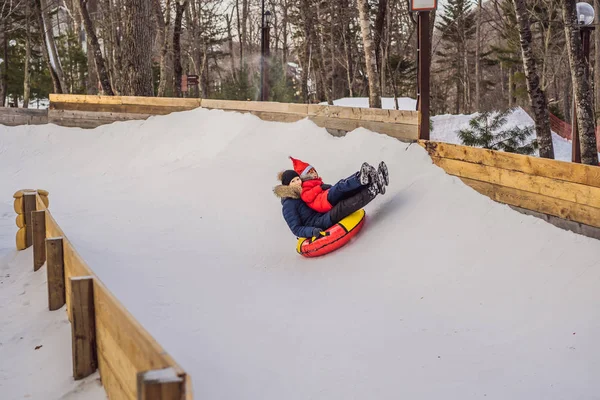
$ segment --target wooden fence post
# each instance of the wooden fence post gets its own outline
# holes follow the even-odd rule
[[[72,321],[71,325],[72,337],[73,376],[75,380],[84,378],[95,372],[98,364],[97,357],[94,302],[93,287],[93,277],[92,276],[80,277],[70,278],[71,290],[71,300],[70,305],[71,309]]]
[[[182,400],[184,397],[185,376],[178,376],[172,368],[167,368],[160,370],[154,370],[137,373],[137,400]]]
[[[40,269],[46,261],[46,255],[45,242],[46,236],[45,215],[45,211],[32,211],[31,216],[31,220],[33,252],[33,262],[34,272]]]
[[[64,271],[63,248],[63,238],[47,238],[46,243],[47,269],[48,303],[50,312],[51,311],[59,309],[64,305],[66,301]]]
[[[33,242],[33,233],[31,217],[31,213],[37,210],[36,192],[28,193],[23,194],[23,207],[25,218],[26,242],[26,248],[30,247]]]

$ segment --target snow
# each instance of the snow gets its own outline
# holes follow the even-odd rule
[[[307,119],[289,124],[262,121],[253,115],[200,109],[137,121],[118,122],[91,130],[45,126],[0,127],[0,250],[12,252],[15,230],[11,194],[19,188],[40,188],[50,191],[50,211],[102,281],[192,377],[195,398],[222,399],[441,399],[594,399],[600,391],[600,312],[600,261],[597,241],[565,231],[485,198],[432,164],[424,148],[360,129],[336,139]],[[363,230],[343,249],[319,259],[305,259],[295,253],[296,240],[282,218],[280,201],[271,192],[277,171],[290,167],[289,154],[313,164],[329,184],[356,171],[363,162],[387,161],[391,181],[386,194],[366,207],[367,219]],[[29,330],[10,320],[13,313],[1,308],[4,337]],[[0,370],[31,367],[26,359],[0,354]],[[11,390],[23,387],[28,376],[19,373],[9,380]],[[10,351],[22,356],[40,341],[31,339],[27,346]],[[61,382],[36,379],[35,391]],[[23,271],[29,281],[44,279],[42,274],[32,275],[29,265]],[[60,314],[45,312],[40,305],[39,318],[65,318]],[[30,300],[29,290],[25,297],[8,294],[1,304],[9,299]],[[35,367],[43,371],[50,369],[48,361],[40,360]],[[22,323],[37,324],[36,318],[23,315]],[[70,341],[68,327],[59,340]],[[52,372],[65,381],[69,373]]]
[[[181,381],[181,379],[173,368],[163,368],[165,369],[155,370],[149,371],[144,374],[145,379],[149,381],[162,382],[160,383],[175,382]]]
[[[343,98],[334,100],[334,105],[337,106],[353,107],[362,108],[369,108],[369,99],[365,97],[356,97],[352,98]],[[398,97],[398,110],[405,110],[416,111],[416,100],[411,98],[405,97]],[[394,98],[390,98],[382,97],[382,109],[395,109],[395,103]],[[328,103],[323,101],[322,105],[326,105]]]
[[[64,306],[60,311],[48,312],[45,267],[37,272],[33,272],[32,261],[33,254],[31,248],[22,252],[10,249],[8,245],[7,237],[15,232],[14,218],[9,218],[11,210],[3,204],[0,213],[2,217],[0,224],[2,241],[0,248],[0,391],[2,400],[31,399],[36,400],[55,399],[74,400],[83,398],[93,400],[107,399],[104,390],[100,384],[98,372],[80,381],[75,381],[72,377],[71,350],[71,330]]]
[[[469,121],[473,118],[477,116],[477,112],[472,114],[462,114],[456,115],[448,114],[433,116],[432,123],[431,140],[456,144],[462,144],[458,136],[458,132],[469,127]],[[555,159],[563,161],[571,161],[572,147],[572,142],[567,140],[552,132],[553,143],[555,155]],[[522,127],[527,126],[534,125],[534,121],[528,113],[519,106],[508,118],[508,122],[504,127],[508,129],[514,126],[518,126]],[[369,103],[368,98],[344,98],[334,101],[334,105],[352,107],[369,108]],[[406,98],[399,98],[399,110],[416,110],[416,99]],[[395,109],[394,105],[393,98],[382,98],[382,109]]]

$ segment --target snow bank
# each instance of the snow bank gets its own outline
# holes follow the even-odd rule
[[[84,258],[119,299],[192,377],[196,398],[251,399],[400,399],[508,399],[590,399],[600,392],[600,315],[596,307],[600,300],[600,264],[597,241],[570,233],[491,201],[434,166],[424,149],[358,128],[343,138],[332,137],[307,119],[293,124],[263,122],[253,115],[200,109],[170,115],[112,124],[92,130],[49,126],[0,127],[0,210],[9,221],[0,232],[0,249],[13,248],[12,194],[17,188],[34,187],[50,190],[52,213]],[[295,254],[295,239],[282,219],[280,201],[271,193],[277,171],[291,166],[288,155],[311,162],[330,183],[356,171],[363,161],[388,163],[391,180],[388,192],[367,207],[367,223],[356,239],[338,252],[319,259],[308,260]],[[12,368],[13,360],[0,357],[0,368]],[[0,321],[6,320],[6,310],[1,309]]]
[[[31,399],[36,400],[57,399],[74,400],[83,398],[92,400],[107,399],[99,380],[98,372],[78,382],[72,378],[71,350],[71,328],[64,308],[54,312],[48,311],[45,267],[34,274],[32,264],[32,249],[20,252],[3,247],[8,244],[3,241],[0,251],[0,397],[4,400]],[[9,211],[7,207],[1,207],[2,220],[8,220]],[[1,223],[2,235],[7,234],[11,228],[7,224]]]
[[[469,127],[469,121],[478,114],[476,113],[467,115],[463,114],[456,115],[448,114],[433,116],[432,119],[433,122],[431,136],[431,140],[456,144],[462,144],[458,136],[458,132]],[[571,161],[572,143],[553,132],[552,134],[555,154],[555,159],[563,161]],[[505,127],[509,128],[513,126],[527,126],[535,124],[533,120],[526,111],[519,107],[508,117],[508,121]],[[369,98],[363,97],[361,98],[342,98],[334,101],[334,105],[350,107],[369,108]],[[399,99],[399,110],[409,110],[414,111],[416,108],[416,100],[410,98],[404,97]],[[382,109],[395,109],[394,98],[382,98]]]

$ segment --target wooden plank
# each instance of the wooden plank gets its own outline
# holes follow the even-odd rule
[[[485,195],[500,203],[512,205],[531,210],[596,227],[600,227],[600,209],[587,206],[538,194],[507,187],[465,178],[459,178],[465,183],[480,193]]]
[[[417,111],[376,109],[352,107],[347,107],[323,105],[316,105],[312,104],[308,106],[308,115],[312,117],[319,117],[336,118],[357,120],[400,124],[417,125],[419,116]]]
[[[114,297],[109,291],[104,289],[99,290],[96,297],[96,310],[97,320],[102,324],[137,370],[158,369],[177,365],[174,361],[148,333]]]
[[[201,99],[195,98],[179,98],[157,97],[126,96],[122,96],[121,99],[123,105],[130,105],[153,106],[167,107],[184,108],[196,108],[200,107]]]
[[[378,133],[385,134],[403,141],[414,141],[417,139],[418,131],[418,125],[396,124],[348,119],[312,116],[308,118],[318,126],[330,129],[334,129],[348,132],[361,127]]]
[[[32,192],[24,194],[23,199],[23,203],[25,219],[26,239],[26,246],[27,248],[31,246],[33,242],[33,233],[31,217],[31,212],[38,210],[36,205],[37,201],[35,192]]]
[[[106,325],[101,319],[97,318],[96,323],[98,354],[103,357],[114,376],[114,379],[118,381],[120,386],[124,391],[127,398],[136,398],[136,376],[139,371],[133,364],[107,329]]]
[[[73,376],[75,380],[83,379],[96,371],[98,363],[97,359],[96,344],[95,314],[94,309],[94,286],[93,277],[70,278],[71,294],[72,340]]]
[[[520,172],[450,159],[434,157],[432,157],[433,162],[451,175],[487,182],[503,186],[510,187],[525,191],[536,193],[596,208],[600,208],[600,188],[549,178],[537,176]]]
[[[529,174],[597,187],[600,187],[600,167],[579,164],[503,152],[437,142],[422,141],[418,143],[424,147],[432,157],[448,158],[517,171]]]
[[[46,236],[45,219],[45,211],[34,211],[31,213],[32,229],[33,258],[33,265],[34,271],[38,271],[46,261],[46,253],[45,244]]]
[[[113,122],[113,121],[140,120],[146,119],[151,116],[151,114],[129,113],[105,112],[84,111],[62,110],[49,110],[49,118],[50,122],[61,119],[82,120],[93,120]]]
[[[139,105],[104,104],[82,103],[54,103],[52,109],[55,110],[83,111],[102,112],[127,113],[139,114],[162,115],[166,115],[175,112],[192,110],[198,107],[184,106],[170,107]]]
[[[201,104],[202,108],[228,110],[233,111],[246,111],[267,112],[287,114],[300,114],[306,117],[309,105],[303,104],[268,102],[244,101],[218,100],[214,99],[203,99]]]
[[[252,111],[251,113],[257,116],[261,119],[266,121],[277,122],[282,122],[287,123],[296,122],[305,118],[306,118],[306,115],[298,114],[292,114],[284,113],[272,112]]]
[[[98,353],[99,368],[101,381],[107,395],[110,400],[135,400],[135,397],[131,397],[125,389],[117,379],[115,373],[111,370],[109,365],[107,361],[102,354]]]
[[[24,108],[4,107],[0,107],[0,116],[15,116],[13,115],[32,117],[43,117],[47,116],[47,109],[38,109]]]
[[[521,213],[539,218],[561,229],[571,231],[577,234],[600,240],[600,228],[591,226],[574,221],[570,221],[562,218],[519,207],[510,205],[511,208]]]
[[[87,95],[61,94],[50,94],[50,108],[52,108],[55,103],[76,103],[99,104],[121,104],[122,101],[120,96]]]
[[[49,310],[52,311],[59,309],[66,303],[65,278],[64,271],[63,244],[63,239],[60,237],[53,237],[45,240],[47,259],[47,274],[48,302]]]
[[[161,370],[139,372],[137,375],[137,400],[182,400],[185,391],[184,384],[184,378],[177,376],[172,368]]]

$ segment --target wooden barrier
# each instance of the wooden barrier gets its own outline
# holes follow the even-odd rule
[[[25,125],[39,125],[48,123],[48,111],[45,109],[13,108],[9,107],[0,107],[0,125],[12,126]]]
[[[134,400],[139,398],[138,387],[138,374],[154,370],[171,369],[175,378],[163,381],[167,386],[159,385],[149,389],[148,393],[161,393],[162,397],[147,397],[168,400],[193,399],[191,379],[182,369],[115,298],[80,256],[57,223],[48,209],[48,193],[40,190],[36,191],[27,190],[15,193],[15,211],[23,211],[25,197],[33,192],[35,199],[36,218],[45,215],[46,257],[47,261],[49,309],[55,310],[66,304],[67,317],[72,324],[73,356],[73,375],[77,380],[99,369],[101,380],[109,398]],[[40,236],[36,234],[33,239],[35,244]]]
[[[279,122],[295,122],[306,118],[333,133],[344,133],[361,127],[405,141],[415,141],[418,137],[418,111],[403,111],[287,103],[178,98],[164,98],[121,96],[51,95],[50,100],[49,121],[58,125],[91,128],[116,121],[138,119],[145,119],[152,115],[162,115],[177,111],[184,111],[200,107],[203,108],[254,114],[263,120]]]
[[[418,142],[428,151],[434,163],[444,169],[448,174],[458,176],[468,185],[479,192],[499,202],[534,212],[556,217],[594,228],[600,228],[600,167],[565,162],[464,146],[425,141]],[[587,236],[597,237],[598,229],[587,229],[593,233]]]

